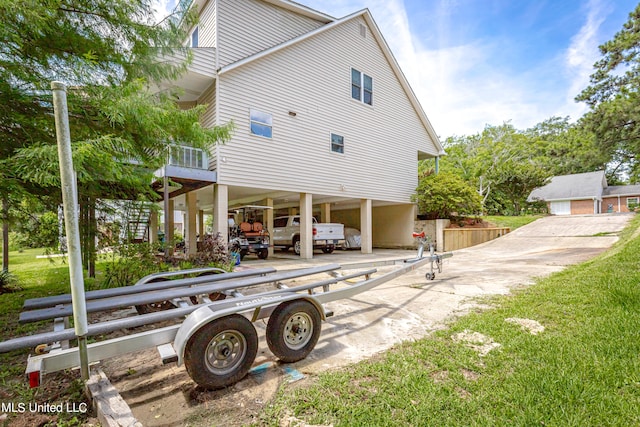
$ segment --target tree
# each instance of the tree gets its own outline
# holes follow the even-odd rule
[[[475,190],[475,189],[455,174],[444,172],[436,173],[428,173],[422,176],[419,182],[414,199],[418,204],[418,211],[420,215],[425,215],[430,219],[445,218],[449,218],[453,216],[476,215],[480,213],[482,208],[480,195]]]
[[[123,198],[151,198],[149,186],[152,171],[164,163],[170,144],[183,143],[198,147],[207,147],[229,137],[231,126],[204,129],[198,121],[207,106],[183,110],[176,103],[173,93],[150,94],[146,88],[155,83],[175,78],[186,69],[187,64],[173,64],[158,60],[160,56],[179,50],[186,36],[185,30],[195,21],[195,15],[178,9],[169,18],[155,23],[151,0],[26,0],[20,1],[0,0],[0,14],[4,17],[0,30],[0,181],[12,183],[1,196],[4,203],[20,200],[11,193],[43,194],[60,198],[59,177],[50,86],[52,79],[68,84],[69,117],[74,154],[74,164],[78,173],[80,200],[90,205],[98,197]],[[5,214],[3,223],[10,222]]]
[[[610,174],[629,174],[633,182],[637,181],[640,175],[640,4],[630,14],[628,20],[614,38],[599,47],[602,57],[594,65],[595,71],[590,78],[590,85],[577,96],[576,100],[586,102],[591,111],[581,119],[581,124],[596,135],[598,142],[602,149],[610,158]]]

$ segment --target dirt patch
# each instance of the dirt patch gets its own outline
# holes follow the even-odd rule
[[[246,425],[257,421],[256,417],[267,403],[273,398],[281,383],[288,380],[284,370],[285,366],[277,363],[272,356],[259,355],[252,370],[246,378],[230,387],[211,391],[200,388],[192,381],[183,367],[162,364],[155,350],[146,350],[140,352],[112,359],[103,364],[103,368],[110,380],[130,407],[134,416],[145,426],[168,426],[188,424],[192,426],[206,426],[215,425],[238,426]]]

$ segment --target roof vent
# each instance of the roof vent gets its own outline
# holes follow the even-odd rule
[[[362,24],[359,25],[359,29],[360,35],[364,38],[366,38],[367,30],[366,26]]]

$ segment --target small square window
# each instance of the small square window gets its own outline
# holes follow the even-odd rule
[[[272,114],[264,113],[258,110],[250,109],[250,130],[251,134],[252,134],[268,138],[272,138]]]
[[[343,154],[344,152],[344,140],[343,136],[331,133],[331,151],[334,152]]]

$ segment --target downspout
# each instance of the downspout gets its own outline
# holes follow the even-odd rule
[[[435,174],[437,175],[439,172],[439,156],[436,156],[435,159]]]

